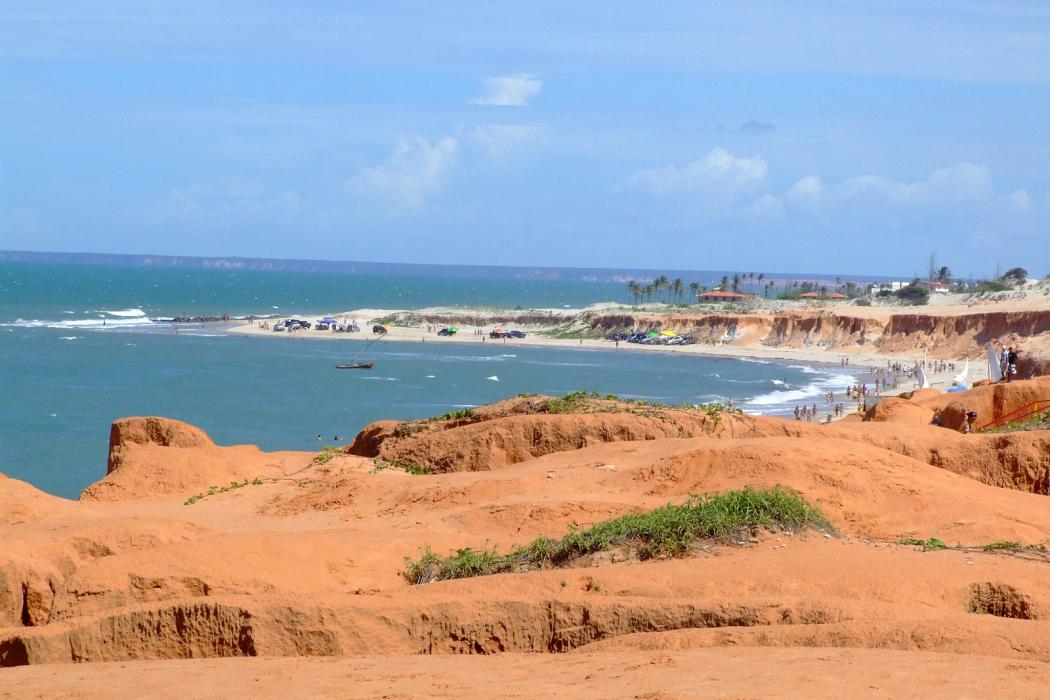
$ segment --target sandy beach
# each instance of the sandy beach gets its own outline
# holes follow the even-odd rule
[[[577,350],[596,350],[739,358],[836,366],[857,374],[867,374],[874,368],[884,368],[893,363],[901,363],[907,371],[924,358],[922,352],[898,353],[865,352],[823,348],[799,348],[748,343],[700,343],[689,345],[650,345],[622,342],[617,343],[601,338],[561,338],[548,336],[554,326],[491,324],[481,325],[458,324],[459,331],[453,336],[438,336],[439,325],[421,323],[412,326],[387,324],[388,333],[378,342],[391,341],[457,345],[470,344],[509,347],[541,347]],[[225,327],[224,332],[253,337],[271,337],[294,340],[352,341],[357,343],[373,341],[380,337],[371,332],[372,325],[380,319],[422,312],[391,309],[357,309],[338,313],[302,314],[298,317],[313,321],[328,315],[340,320],[356,321],[362,330],[358,333],[339,333],[306,329],[293,332],[274,332],[259,321],[253,323],[243,322]],[[931,368],[927,373],[931,385],[947,388],[962,367],[963,357],[959,357],[956,369],[937,372]],[[558,314],[559,319],[570,318],[605,308],[624,309],[614,305],[599,305],[585,309],[540,309],[535,312]],[[489,332],[498,325],[524,330],[527,338],[489,338]],[[968,376],[971,383],[988,377],[987,363],[972,360]],[[460,314],[465,317],[500,312],[491,310],[438,309],[436,313]],[[677,319],[687,318],[686,313],[642,312]],[[945,315],[945,309],[958,313],[966,307],[940,307],[941,315]],[[898,390],[918,388],[914,381],[907,381]]]

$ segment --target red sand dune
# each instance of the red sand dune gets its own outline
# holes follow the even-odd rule
[[[674,697],[718,694],[840,697],[864,694],[1039,697],[1050,684],[1050,560],[1039,549],[985,552],[980,546],[1008,539],[1032,546],[1050,544],[1050,432],[964,435],[929,423],[935,409],[949,417],[970,406],[991,419],[1050,389],[1050,377],[949,395],[927,392],[882,402],[866,419],[823,425],[587,399],[568,413],[549,413],[542,397],[508,400],[455,420],[384,422],[365,428],[348,453],[323,462],[312,453],[266,453],[250,446],[218,447],[200,429],[162,418],[122,419],[112,427],[109,473],[76,501],[53,498],[13,479],[0,480],[0,666],[0,693],[0,697],[95,695],[228,696],[349,695]],[[441,554],[463,547],[510,546],[701,493],[780,484],[822,508],[836,532],[760,533],[739,545],[714,542],[681,559],[638,561],[627,552],[593,555],[574,566],[410,586],[401,575],[405,559],[426,546]],[[933,537],[950,548],[929,552],[897,541]],[[398,460],[432,468],[434,475],[414,475],[386,466]],[[247,484],[185,503],[211,486],[257,478]]]

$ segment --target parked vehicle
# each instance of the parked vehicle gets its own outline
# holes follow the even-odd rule
[[[438,336],[452,336],[456,334],[456,330],[447,327],[439,330],[437,333]]]
[[[526,337],[526,333],[519,330],[512,330],[508,332],[508,336],[513,338],[517,338],[521,339]]]
[[[283,321],[281,322],[275,322],[272,328],[272,332],[281,332],[285,331],[285,326]]]
[[[498,328],[490,332],[489,337],[495,339],[506,338],[508,335],[506,331]]]
[[[388,333],[387,328],[379,324],[377,324],[372,327],[373,334],[378,334],[380,335]]]

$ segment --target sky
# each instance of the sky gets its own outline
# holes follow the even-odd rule
[[[1050,3],[949,1],[797,2],[319,2],[0,2],[0,249],[371,260],[393,262],[697,269],[923,275],[931,252],[959,276],[980,277],[1018,265],[1040,275],[1050,268]]]

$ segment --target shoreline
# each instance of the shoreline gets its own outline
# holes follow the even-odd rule
[[[543,331],[529,330],[525,339],[491,339],[487,337],[488,329],[464,325],[456,336],[439,336],[420,327],[388,326],[388,332],[383,338],[393,341],[412,343],[470,344],[483,346],[553,348],[576,350],[622,351],[687,356],[701,356],[786,363],[797,362],[816,364],[855,375],[859,382],[870,376],[872,369],[886,367],[888,363],[902,363],[907,369],[921,358],[905,354],[862,353],[748,345],[719,345],[701,344],[669,346],[665,345],[646,345],[621,342],[618,347],[612,341],[591,338],[575,339],[552,338],[541,335]],[[357,318],[363,330],[358,333],[339,333],[310,330],[277,333],[246,322],[225,325],[218,330],[223,333],[245,337],[273,337],[335,341],[371,341],[377,339],[367,328],[373,320],[399,312],[395,310],[362,309],[333,315],[338,318]],[[932,387],[950,387],[954,372],[927,372]],[[986,378],[986,368],[980,363],[971,363],[970,382]],[[474,335],[473,330],[483,330],[484,335]],[[302,314],[301,318],[312,318],[316,315]],[[898,387],[895,391],[908,391],[912,389]],[[848,359],[848,364],[841,365],[842,358]]]

